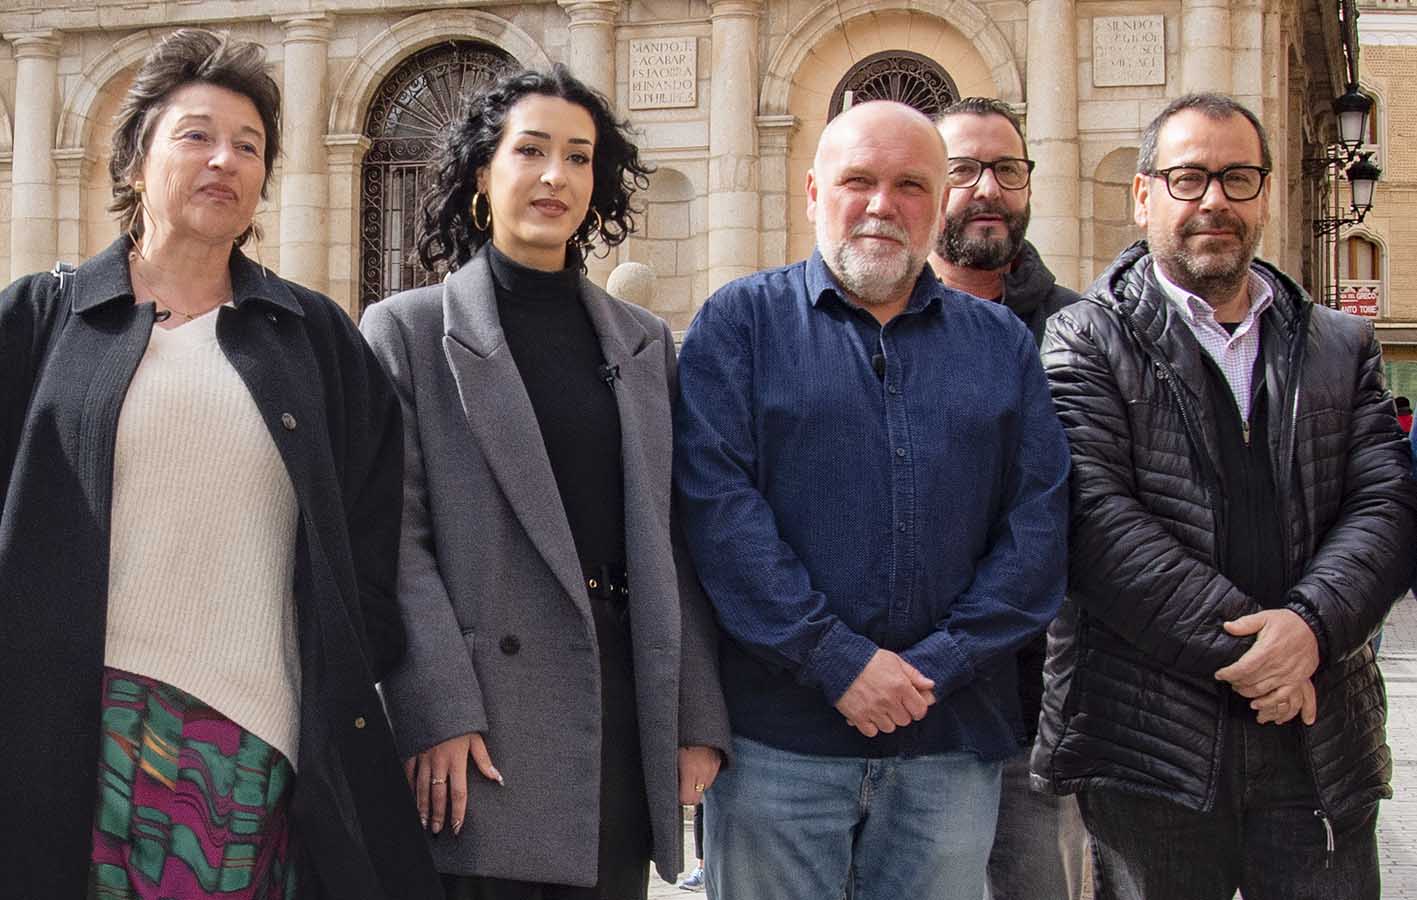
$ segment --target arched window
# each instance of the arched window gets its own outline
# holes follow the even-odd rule
[[[1376,317],[1383,314],[1383,249],[1377,242],[1362,235],[1351,235],[1338,242],[1339,305],[1344,311],[1368,317]]]
[[[474,41],[449,41],[422,50],[402,62],[379,87],[367,114],[365,132],[372,144],[365,157],[361,181],[359,298],[361,309],[396,292],[434,282],[437,276],[423,270],[417,259],[418,207],[428,184],[427,164],[432,160],[437,139],[457,111],[460,100],[477,87],[497,77],[504,70],[517,64],[510,56],[494,46]]]
[[[1345,281],[1354,280],[1381,280],[1382,249],[1378,244],[1360,235],[1346,237],[1341,243],[1339,253],[1340,279]]]
[[[905,103],[932,117],[959,98],[958,89],[947,72],[928,57],[910,51],[896,50],[876,53],[861,60],[851,67],[838,84],[830,100],[828,119],[833,118],[844,109],[867,100],[893,100]]]

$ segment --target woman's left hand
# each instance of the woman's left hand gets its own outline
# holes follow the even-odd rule
[[[680,803],[684,805],[694,805],[702,802],[703,794],[714,781],[721,765],[722,758],[719,749],[703,746],[679,747],[678,760]]]

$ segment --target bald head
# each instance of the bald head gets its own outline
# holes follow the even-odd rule
[[[830,122],[821,135],[813,166],[807,177],[807,216],[814,224],[821,257],[845,291],[884,321],[903,308],[937,239],[943,207],[946,154],[943,140],[929,119],[906,104],[874,100],[854,107]]]
[[[883,141],[915,145],[929,157],[921,162],[930,165],[936,163],[943,170],[946,155],[944,143],[931,120],[913,107],[894,101],[876,100],[858,104],[838,115],[829,122],[821,134],[814,159],[814,168],[819,170],[842,153],[862,145]]]

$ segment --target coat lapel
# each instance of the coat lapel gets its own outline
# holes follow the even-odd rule
[[[591,615],[573,540],[534,411],[499,323],[490,267],[485,253],[479,253],[444,281],[444,349],[467,420],[498,483],[533,544],[564,589],[586,616]]]
[[[583,277],[581,283],[581,295],[598,337],[605,362],[618,374],[614,382],[615,398],[621,426],[627,532],[633,528],[633,517],[641,510],[668,509],[670,464],[672,445],[669,423],[669,395],[661,335],[650,333],[630,310]],[[627,533],[628,553],[635,549],[634,534]]]
[[[582,278],[581,295],[598,336],[607,365],[619,367],[614,390],[620,420],[627,562],[630,584],[630,619],[635,638],[634,663],[638,683],[658,691],[678,678],[677,668],[667,661],[677,660],[680,631],[677,584],[669,526],[672,445],[669,374],[665,332],[651,333],[630,309]],[[640,700],[648,707],[654,699],[642,693]]]

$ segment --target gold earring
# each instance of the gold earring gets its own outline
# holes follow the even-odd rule
[[[138,223],[143,211],[143,206],[140,192],[133,207],[133,210],[126,228],[126,233],[130,240],[133,250],[141,254],[139,235],[135,232],[135,228]]]
[[[490,230],[492,216],[491,211],[490,199],[486,198],[480,190],[474,193],[470,207],[470,215],[471,223],[476,230],[485,232]],[[484,199],[486,204],[486,215],[484,221],[479,223],[477,219],[477,211],[479,199]]]
[[[145,181],[141,179],[133,181],[132,188],[136,194],[141,195],[145,190]]]
[[[257,261],[262,270],[263,276],[267,275],[267,270],[264,264],[262,253],[262,245],[261,240],[262,234],[262,230],[257,224],[253,223],[251,227]]]

